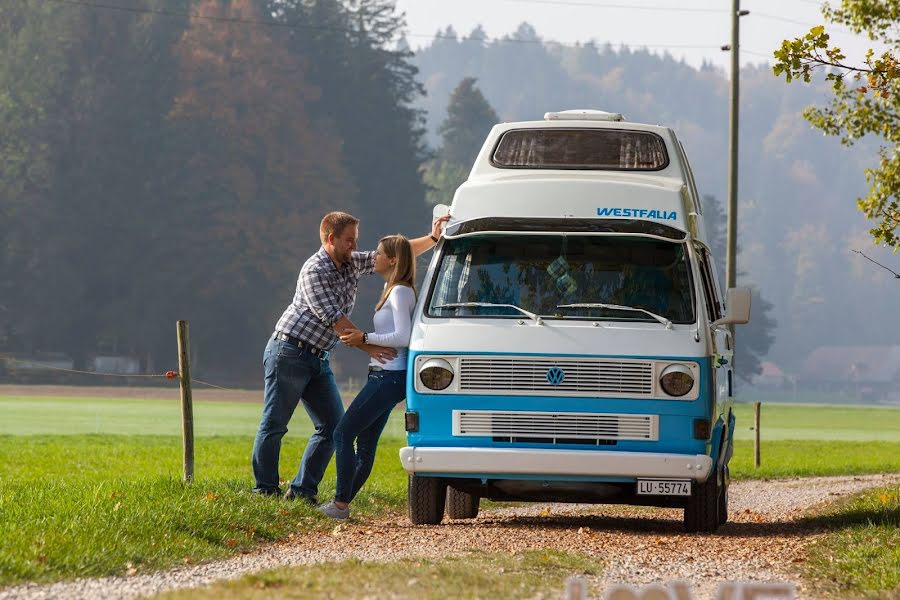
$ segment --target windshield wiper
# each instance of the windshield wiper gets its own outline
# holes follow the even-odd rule
[[[508,304],[481,302],[462,302],[458,303],[448,303],[432,307],[435,309],[452,308],[470,308],[485,307],[508,308],[516,310],[534,320],[538,326],[544,323],[543,322],[540,316],[534,313],[512,304]]]
[[[557,305],[557,308],[597,308],[613,310],[630,311],[635,311],[645,313],[662,324],[668,329],[672,329],[672,322],[668,319],[662,316],[647,310],[641,308],[614,304],[598,303],[573,303],[571,304],[563,304]]]

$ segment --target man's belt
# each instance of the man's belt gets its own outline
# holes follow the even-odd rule
[[[279,340],[286,342],[308,352],[313,355],[318,357],[323,360],[327,359],[329,355],[329,351],[327,350],[320,349],[308,343],[287,334],[286,333],[276,332],[274,337]]]

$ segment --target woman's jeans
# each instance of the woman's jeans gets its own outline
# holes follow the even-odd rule
[[[337,477],[335,499],[339,502],[351,502],[370,475],[374,463],[377,443],[394,407],[405,398],[406,371],[374,371],[370,373],[366,384],[353,401],[333,432],[336,456]],[[354,439],[357,443],[354,452]]]
[[[327,358],[323,360],[307,351],[271,337],[264,352],[265,396],[262,418],[254,445],[252,463],[257,491],[273,493],[279,489],[279,458],[281,443],[297,405],[301,401],[315,429],[306,447],[298,472],[291,485],[295,493],[303,496],[314,497],[333,452],[333,431],[343,414],[343,403]]]

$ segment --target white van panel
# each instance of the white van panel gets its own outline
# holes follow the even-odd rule
[[[674,325],[670,331],[657,323],[598,322],[599,327],[590,322],[545,321],[541,326],[528,319],[455,318],[451,319],[430,319],[426,322],[414,323],[410,350],[445,353],[483,351],[489,348],[491,353],[524,353],[635,357],[655,356],[660,357],[707,357],[708,353],[705,336],[700,336],[700,342],[695,341],[696,325]]]

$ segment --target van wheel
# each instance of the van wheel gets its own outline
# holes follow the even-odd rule
[[[446,503],[447,515],[452,519],[473,519],[477,517],[479,511],[480,497],[465,492],[459,491],[448,485]]]
[[[719,522],[719,492],[718,475],[715,470],[709,477],[706,482],[694,484],[694,490],[684,511],[684,526],[686,531],[690,533],[698,532],[709,533],[714,533],[717,529]]]
[[[728,495],[730,480],[728,468],[726,465],[723,470],[721,479],[722,483],[718,498],[718,523],[720,526],[728,522]]]
[[[408,498],[409,516],[411,523],[415,525],[428,524],[439,524],[442,520],[444,512],[446,496],[446,484],[438,478],[409,475]]]

